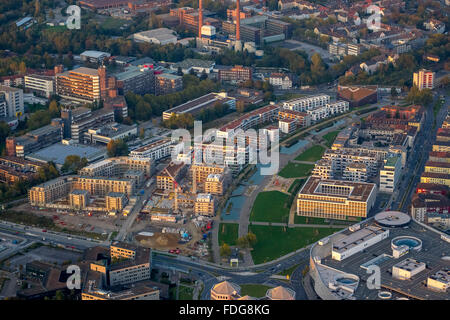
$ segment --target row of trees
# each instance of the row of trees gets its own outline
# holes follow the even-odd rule
[[[257,238],[255,234],[251,232],[248,233],[248,234],[237,239],[237,243],[236,241],[237,246],[244,249],[253,247],[257,242]],[[223,257],[227,257],[231,255],[231,248],[227,243],[223,243],[220,247],[220,255]]]

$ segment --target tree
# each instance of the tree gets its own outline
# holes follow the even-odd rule
[[[107,145],[107,153],[109,157],[124,156],[128,155],[129,151],[127,145],[123,139],[120,139],[116,140],[111,140]]]
[[[220,247],[220,254],[222,257],[226,257],[231,255],[231,249],[229,245],[225,243]]]
[[[77,155],[70,155],[68,156],[67,156],[63,165],[61,169],[62,172],[66,172],[73,173],[88,165],[88,161],[85,157],[81,158]]]
[[[140,128],[139,136],[141,140],[145,139],[145,128],[141,127],[143,128]]]
[[[53,99],[50,103],[49,107],[49,111],[52,118],[59,117],[60,115],[60,110],[59,110],[57,102],[54,100]]]
[[[394,87],[392,87],[391,90],[391,97],[394,99],[396,99],[398,95],[397,89]]]

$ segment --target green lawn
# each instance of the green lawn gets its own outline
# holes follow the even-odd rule
[[[193,300],[193,296],[194,288],[190,287],[188,287],[180,285],[179,288],[179,293],[178,300]]]
[[[236,241],[238,237],[238,231],[239,225],[235,223],[221,223],[219,226],[219,233],[218,238],[220,247],[223,243],[225,243],[231,246],[236,245]]]
[[[270,191],[268,192],[263,192],[259,193],[254,203],[250,216],[250,221],[275,222],[286,222],[288,218],[289,214],[289,209],[288,205],[289,195],[282,193],[278,191]]]
[[[289,193],[293,193],[293,192],[297,193],[306,180],[307,179],[296,179],[291,185],[288,190]]]
[[[104,29],[109,30],[114,29],[118,29],[124,25],[124,24],[129,23],[127,20],[119,19],[111,17],[108,17],[106,20],[101,23],[101,27]]]
[[[314,167],[314,165],[312,164],[301,164],[297,163],[289,162],[279,173],[278,175],[285,178],[292,178],[308,176]]]
[[[266,226],[250,225],[248,230],[256,235],[257,241],[252,251],[252,257],[255,264],[259,264],[271,261],[310,244],[333,233],[338,231],[337,229],[325,228],[311,228],[307,227],[297,228],[289,228],[274,226]]]
[[[333,131],[326,134],[322,137],[326,142],[325,144],[329,147],[331,147],[335,139],[339,133],[341,131]]]
[[[285,276],[289,275],[290,278],[292,274],[292,273],[298,268],[300,264],[297,264],[289,268],[282,271],[283,272],[278,273],[278,275]]]
[[[272,288],[273,287],[257,284],[242,284],[244,285],[240,285],[241,289],[241,296],[249,295],[249,296],[257,298],[260,298],[265,296],[268,289]]]
[[[318,224],[325,225],[329,224],[329,222],[325,222],[325,218],[321,218],[307,217],[295,215],[294,222],[296,224]]]
[[[294,159],[300,161],[305,161],[314,162],[320,159],[321,159],[322,156],[325,150],[324,146],[319,145],[315,145],[305,151],[297,157]]]

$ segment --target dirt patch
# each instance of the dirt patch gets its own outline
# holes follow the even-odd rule
[[[179,234],[171,233],[154,233],[152,237],[148,236],[137,235],[136,240],[143,246],[148,247],[159,250],[165,250],[174,249],[180,246],[179,242],[181,238]]]

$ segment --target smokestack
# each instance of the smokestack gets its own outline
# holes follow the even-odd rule
[[[201,31],[203,23],[203,9],[202,0],[199,0],[199,9],[198,13],[199,25],[199,33],[198,37],[201,38],[202,36]]]
[[[240,39],[240,1],[238,0],[236,0],[236,40],[239,41]]]

